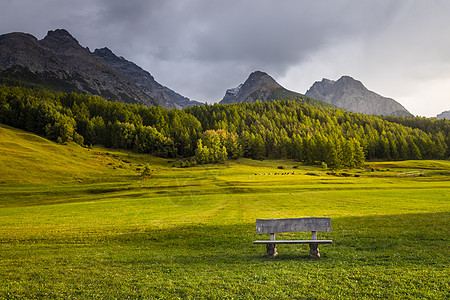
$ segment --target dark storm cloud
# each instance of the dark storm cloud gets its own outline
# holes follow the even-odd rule
[[[184,87],[177,88],[189,96],[203,100],[219,100],[226,89],[243,81],[250,72],[260,68],[274,76],[283,76],[289,68],[310,56],[319,49],[341,41],[367,35],[389,21],[401,5],[396,2],[385,2],[381,4],[375,4],[370,1],[266,1],[262,0],[246,1],[175,1],[104,1],[98,2],[97,29],[103,31],[102,37],[108,37],[103,45],[109,45],[126,57],[134,60],[146,68],[165,84],[183,81]]]
[[[253,70],[266,71],[287,87],[303,93],[316,80],[326,77],[336,79],[341,75],[347,74],[361,80],[378,92],[387,96],[408,99],[407,91],[418,92],[418,77],[426,78],[436,92],[450,82],[448,71],[450,64],[450,41],[446,38],[450,25],[450,1],[385,0],[381,1],[357,0],[320,0],[316,1],[296,0],[153,0],[149,1],[131,0],[81,0],[77,1],[59,0],[1,0],[0,27],[2,32],[21,31],[28,32],[42,38],[49,29],[66,28],[84,45],[92,49],[107,46],[117,54],[133,61],[147,70],[161,83],[192,99],[214,101],[220,100],[226,89],[242,83]],[[440,73],[440,81],[435,78]]]
[[[341,1],[332,3],[327,1],[230,1],[103,1],[98,23],[117,33],[120,40],[136,47],[143,47],[158,59],[165,60],[189,60],[215,64],[220,63],[245,64],[267,68],[281,74],[289,66],[296,63],[320,48],[337,41],[369,33],[381,24],[385,24],[398,9],[399,4],[388,2],[375,4],[370,1]]]

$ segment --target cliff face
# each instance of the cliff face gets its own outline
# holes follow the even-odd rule
[[[344,76],[336,81],[325,79],[319,82],[315,82],[311,88],[306,93],[307,96],[317,99],[319,99],[348,111],[373,115],[407,116],[413,116],[410,112],[406,110],[403,106],[393,99],[384,97],[374,92],[369,90],[360,82],[348,76]]]
[[[166,108],[184,107],[190,105],[201,104],[180,95],[156,82],[149,73],[131,62],[116,56],[107,48],[99,49],[92,53],[86,48],[82,47],[76,39],[67,30],[60,29],[53,31],[49,31],[46,37],[40,41],[31,35],[22,33],[13,33],[0,36],[0,75],[44,85],[57,90],[83,92],[101,96],[109,100],[143,104],[147,106],[154,105],[160,105]]]

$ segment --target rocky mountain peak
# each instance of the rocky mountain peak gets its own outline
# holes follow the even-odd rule
[[[220,103],[222,104],[239,103],[246,102],[265,101],[285,99],[303,99],[304,95],[286,89],[276,82],[271,76],[264,72],[260,71],[254,71],[249,76],[247,80],[242,84],[235,88],[228,89]]]
[[[259,85],[269,85],[275,87],[281,87],[271,76],[264,72],[260,71],[255,71],[250,74],[250,75],[246,81],[243,85],[244,87],[248,86]]]
[[[361,82],[349,76],[343,76],[336,81],[323,78],[321,82],[315,82],[312,86],[306,93],[307,96],[324,101],[346,110],[353,112],[362,113],[372,115],[412,116],[403,106],[391,98],[387,98],[367,89]]]
[[[46,37],[40,40],[29,34],[21,33],[13,33],[0,35],[0,76],[8,77],[40,84],[56,90],[67,92],[72,91],[88,93],[102,96],[108,100],[143,104],[148,106],[153,105],[160,105],[167,108],[183,107],[202,104],[182,96],[155,81],[150,73],[122,57],[117,57],[109,48],[96,49],[93,53],[81,46],[77,40],[65,29],[49,30]]]
[[[249,75],[248,80],[257,79],[263,77],[270,77],[266,72],[262,72],[262,71],[257,70],[253,72]]]
[[[67,30],[63,29],[58,29],[54,30],[49,30],[45,38],[40,41],[40,44],[45,47],[49,48],[56,52],[64,52],[68,50],[78,50],[81,48],[83,49],[79,43]]]
[[[71,39],[76,40],[67,30],[63,29],[56,29],[54,30],[49,30],[46,37],[52,38],[67,39]]]
[[[349,76],[345,75],[343,76],[335,82],[332,84],[336,84],[337,86],[341,86],[344,88],[350,88],[358,90],[367,90],[365,86],[359,81]]]
[[[339,80],[343,82],[354,82],[358,80],[356,80],[352,77],[348,75],[345,75],[341,76],[338,80],[339,82]],[[329,80],[332,81],[334,80]]]
[[[265,101],[272,95],[273,90],[278,88],[282,88],[273,78],[266,73],[261,71],[253,71],[249,76],[247,80],[242,84],[235,88],[228,89],[220,103],[223,104],[247,102],[255,102],[256,100]]]

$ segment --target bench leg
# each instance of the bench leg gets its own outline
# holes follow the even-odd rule
[[[311,243],[309,244],[310,250],[310,257],[316,259],[320,258],[320,255],[318,245],[317,243]]]
[[[276,257],[278,253],[277,254],[276,244],[266,244],[267,254],[267,258],[274,258]]]

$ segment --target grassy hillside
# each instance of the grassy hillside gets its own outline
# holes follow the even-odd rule
[[[0,134],[0,244],[0,298],[247,298],[299,298],[322,299],[355,298],[415,298],[441,299],[450,297],[449,265],[450,261],[450,161],[412,161],[371,163],[360,169],[341,170],[337,172],[304,166],[292,161],[239,159],[226,165],[210,165],[185,169],[173,168],[166,160],[125,152],[115,152],[103,148],[86,149],[74,144],[60,145],[3,125]],[[317,234],[322,239],[332,239],[334,244],[320,246],[321,260],[309,260],[307,245],[278,245],[279,258],[266,260],[264,246],[251,244],[254,240],[268,238],[255,232],[255,218],[300,217],[304,216],[323,216],[332,218],[332,232]],[[307,238],[309,233],[285,233],[278,238]],[[151,166],[152,176],[144,178],[139,172],[147,162]]]
[[[83,148],[75,143],[64,145],[53,142],[31,133],[0,124],[0,149],[1,153],[0,164],[1,171],[0,178],[0,183],[31,183],[85,181],[110,181],[121,180],[128,177],[135,177],[139,175],[138,170],[143,169],[144,165],[148,163],[159,167],[167,164],[165,160],[146,155],[138,155],[132,152],[114,150],[112,151],[100,148],[92,149]]]

